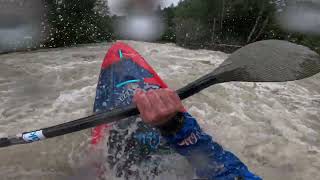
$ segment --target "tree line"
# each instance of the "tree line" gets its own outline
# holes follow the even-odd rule
[[[320,52],[320,35],[308,35],[295,32],[289,32],[281,28],[276,18],[283,9],[282,0],[185,0],[180,2],[177,6],[171,6],[163,9],[159,8],[157,13],[161,14],[166,25],[166,30],[159,41],[173,42],[181,46],[191,48],[210,48],[228,51],[232,51],[237,48],[246,44],[265,39],[277,39],[286,40],[311,47],[311,48]],[[107,1],[101,0],[46,0],[45,4],[47,11],[45,19],[48,23],[44,28],[46,35],[45,47],[54,47],[67,46],[76,44],[109,41],[119,38],[115,34],[112,25],[114,21],[122,17],[110,16]]]
[[[277,19],[280,14],[285,8],[285,1],[273,0],[185,0],[180,2],[178,6],[173,6],[163,9],[162,14],[168,27],[163,36],[163,40],[175,42],[179,45],[192,48],[211,47],[224,50],[233,49],[246,44],[261,40],[270,39],[276,39],[285,40],[308,46],[320,52],[320,35],[303,34],[282,29]]]

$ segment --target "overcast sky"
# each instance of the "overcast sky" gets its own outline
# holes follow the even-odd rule
[[[108,4],[110,8],[111,13],[114,14],[119,14],[117,8],[120,5],[125,1],[127,0],[108,0]],[[171,5],[173,3],[175,5],[181,0],[159,0],[160,4],[161,2],[162,7],[166,7]]]
[[[169,6],[173,3],[176,5],[179,1],[180,0],[162,0],[163,2],[164,7],[165,6]]]

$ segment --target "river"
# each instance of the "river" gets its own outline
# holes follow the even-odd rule
[[[204,130],[210,134],[227,149],[233,152],[248,165],[251,170],[265,179],[279,180],[288,179],[292,180],[313,179],[320,176],[320,75],[315,76],[301,81],[281,83],[228,83],[214,86],[184,101],[185,106],[189,109],[190,113],[196,117]],[[28,52],[22,52],[0,55],[0,137],[17,134],[26,131],[54,125],[90,115],[92,111],[96,85],[102,61],[111,43],[101,43],[69,48],[47,49]],[[31,144],[0,149],[0,176],[2,180],[68,179],[79,174],[90,160],[88,155],[90,137],[89,130],[84,131]],[[219,65],[229,55],[221,52],[205,50],[187,50],[172,44],[162,44],[126,41],[144,56],[171,88],[176,89],[211,71]]]

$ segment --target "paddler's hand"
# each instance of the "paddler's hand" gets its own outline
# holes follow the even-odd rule
[[[175,119],[178,114],[185,111],[181,101],[179,97],[176,92],[170,89],[164,89],[152,90],[145,92],[139,89],[136,93],[133,99],[134,103],[136,104],[139,111],[142,119],[145,123],[150,124],[154,126],[161,127],[166,126],[172,124],[170,121]]]

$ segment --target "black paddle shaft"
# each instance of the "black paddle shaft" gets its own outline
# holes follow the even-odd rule
[[[178,90],[177,93],[182,100],[187,98],[210,86],[215,84],[233,81],[252,82],[282,82],[303,79],[317,74],[320,70],[320,55],[306,47],[284,41],[272,40],[258,42],[245,46],[234,53],[217,68],[212,72]],[[0,138],[0,147],[5,147],[17,144],[24,144],[71,133],[120,120],[127,117],[140,114],[139,113],[135,106],[132,105],[125,108],[115,109],[111,111],[99,113],[83,118],[69,122],[35,131],[27,132],[12,138]]]
[[[42,132],[45,137],[48,138],[64,135],[70,133],[75,132],[94,127],[100,125],[120,120],[137,114],[138,116],[139,112],[135,106],[132,105],[127,107],[117,109],[107,112],[98,113],[84,118],[69,122],[55,126],[43,129]],[[208,74],[197,80],[178,90],[177,93],[182,100],[187,98],[214,84],[219,83],[217,79],[211,74]]]
[[[5,147],[18,144],[23,144],[30,143],[36,141],[43,140],[41,139],[36,139],[31,141],[27,141],[22,137],[32,135],[40,132],[43,136],[43,139],[55,137],[75,132],[105,124],[111,123],[131,116],[140,114],[135,105],[131,105],[124,108],[120,108],[107,112],[103,112],[97,113],[87,117],[65,123],[58,125],[46,128],[39,130],[28,132],[23,133],[20,137],[10,138],[0,138],[0,147]],[[208,74],[197,80],[178,90],[177,93],[182,100],[187,98],[191,96],[212,85],[219,83],[219,81],[212,74]]]

